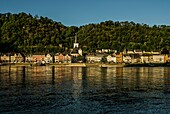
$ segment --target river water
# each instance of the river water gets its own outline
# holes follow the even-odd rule
[[[111,114],[115,113],[119,114],[130,113],[128,114],[154,113],[170,113],[170,67],[116,67],[112,68],[88,67],[69,67],[35,66],[0,66],[0,113],[21,113],[28,114],[33,113],[54,114],[58,113],[63,114],[99,114],[104,113]]]

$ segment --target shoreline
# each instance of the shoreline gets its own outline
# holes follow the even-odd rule
[[[34,63],[1,63],[0,67],[1,66],[10,66],[8,65],[13,66],[51,66],[66,67],[170,67],[170,63],[140,63],[126,64],[122,63],[124,64],[108,64],[96,63],[90,64],[92,63],[71,63],[67,64],[65,63],[61,64],[57,63],[51,63],[40,65],[38,65]]]
[[[124,64],[108,64],[94,63],[95,64],[87,63],[71,63],[67,64],[65,63],[61,64],[57,63],[50,63],[42,65],[37,65],[34,63],[4,63],[0,65],[1,66],[10,66],[8,65],[13,66],[51,66],[66,67],[123,67],[126,65]]]

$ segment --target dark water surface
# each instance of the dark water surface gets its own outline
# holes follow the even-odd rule
[[[170,113],[170,67],[142,67],[124,68],[120,67],[114,68],[86,67],[63,67],[35,66],[26,67],[14,66],[0,66],[0,113],[25,113],[23,114],[31,113],[35,114],[40,113],[47,114],[51,113],[72,114],[98,114],[105,113],[109,114],[118,113],[130,113],[128,114],[137,113],[154,113]]]

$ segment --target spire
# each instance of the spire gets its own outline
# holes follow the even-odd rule
[[[78,48],[79,43],[77,43],[77,32],[75,35],[75,42],[73,48],[77,48],[76,47]]]
[[[77,43],[77,32],[75,35],[75,43]]]

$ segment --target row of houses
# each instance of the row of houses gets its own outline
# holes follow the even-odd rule
[[[60,62],[71,63],[72,59],[72,56],[68,54],[64,54],[58,53],[54,55],[48,54],[37,54],[29,55],[25,55],[21,53],[9,53],[5,54],[1,54],[0,59],[1,62],[5,62],[16,63],[31,62],[40,62],[45,61],[45,63],[51,63]]]
[[[166,54],[145,54],[141,55],[137,54],[129,54],[117,53],[115,54],[108,55],[106,54],[87,54],[85,58],[88,63],[92,63],[101,62],[102,58],[105,57],[109,63],[161,63],[170,62],[170,55]],[[39,54],[24,56],[23,54],[19,53],[15,53],[13,54],[4,54],[0,56],[0,61],[3,62],[17,63],[28,62],[40,62],[45,61],[45,63],[72,63],[75,57],[69,54],[66,54],[58,53],[52,56],[51,54]]]
[[[161,63],[170,62],[170,55],[166,54],[160,54],[157,52],[152,53],[148,54],[144,53],[139,54],[137,53],[126,53],[125,55],[122,51],[122,53],[118,53],[109,55],[99,54],[87,55],[86,58],[89,63],[100,62],[103,56],[105,56],[107,60],[107,62],[112,63]]]
[[[150,52],[134,50],[135,51],[124,51],[120,53],[114,53],[110,54],[104,53],[100,53],[86,54],[84,58],[85,58],[86,62],[91,63],[97,62],[101,62],[102,58],[105,57],[109,63],[161,63],[170,62],[170,55],[168,54],[162,54],[159,52]],[[77,53],[79,52],[77,48],[75,48],[74,49],[71,54],[65,54],[67,53],[61,54],[63,53],[57,53],[53,55],[49,54],[39,54],[27,55],[27,56],[21,53],[11,53],[1,54],[0,59],[1,62],[22,63],[23,62],[40,62],[44,61],[46,63],[70,63],[75,62],[75,60],[78,56],[82,56],[82,51],[81,49],[80,51],[81,53]],[[76,49],[76,51],[74,50]],[[76,62],[78,62],[77,60]]]

